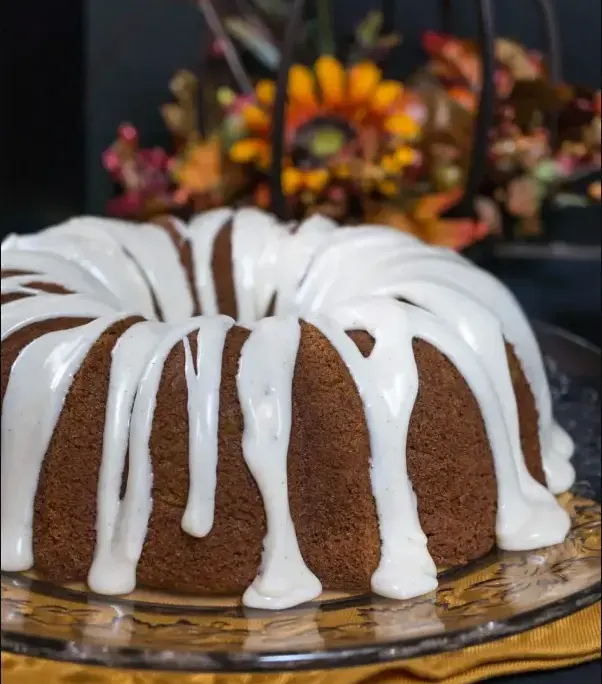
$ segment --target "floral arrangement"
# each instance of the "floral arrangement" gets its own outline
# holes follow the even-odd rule
[[[600,145],[601,131],[600,93],[561,85],[554,88],[550,83],[542,56],[507,39],[497,39],[495,47],[496,67],[495,71],[496,105],[494,125],[490,133],[490,145],[485,180],[482,191],[492,197],[507,214],[519,220],[524,234],[538,234],[541,230],[540,212],[545,199],[559,206],[585,206],[592,201],[600,201],[600,181],[592,181],[587,194],[578,194],[570,189],[578,180],[599,174],[601,163]],[[428,32],[422,41],[430,59],[428,68],[442,83],[451,97],[469,111],[475,112],[481,77],[480,57],[474,43]]]
[[[291,65],[287,85],[280,181],[289,217],[297,219],[318,212],[342,222],[384,223],[415,234],[431,242],[461,249],[500,229],[503,212],[521,221],[525,233],[539,232],[541,207],[546,200],[580,205],[600,199],[599,183],[592,182],[588,194],[568,191],[572,181],[600,170],[600,93],[551,86],[542,57],[502,38],[496,42],[496,107],[485,176],[476,206],[477,217],[446,219],[446,213],[462,195],[471,158],[472,132],[482,86],[479,48],[471,42],[429,32],[422,39],[429,59],[426,66],[404,83],[388,77],[383,63],[402,38],[384,30],[382,16],[374,11],[360,24],[344,56],[335,54],[326,3],[316,3],[318,15],[304,24],[298,52],[307,54],[305,61]],[[172,151],[140,148],[138,132],[131,124],[123,124],[102,162],[122,191],[108,206],[110,214],[143,219],[162,212],[190,213],[226,204],[251,203],[268,209],[271,205],[274,119],[278,94],[274,75],[282,58],[277,43],[287,17],[287,0],[256,0],[237,4],[237,12],[217,11],[213,3],[203,0],[198,2],[215,37],[206,54],[206,72],[214,76],[209,83],[186,71],[175,74],[170,85],[174,101],[162,106],[161,115],[174,140]],[[254,62],[255,79],[249,75],[248,61]],[[311,58],[308,43],[317,46]]]

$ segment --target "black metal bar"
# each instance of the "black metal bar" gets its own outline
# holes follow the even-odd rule
[[[485,174],[489,141],[488,135],[493,123],[495,100],[494,66],[495,44],[495,30],[492,0],[475,0],[479,19],[479,35],[482,59],[482,83],[477,118],[475,123],[471,156],[464,193],[459,202],[446,213],[446,217],[475,217],[476,213],[474,201]]]
[[[560,36],[556,14],[551,0],[536,0],[539,9],[543,20],[546,37],[546,54],[548,62],[549,76],[550,83],[554,86],[559,85],[563,79],[562,48]],[[547,124],[551,134],[551,142],[553,146],[556,142],[558,129],[558,112],[549,112],[547,116]]]
[[[285,152],[285,136],[286,110],[288,94],[288,82],[289,72],[293,62],[297,35],[302,25],[305,0],[294,0],[285,34],[280,64],[276,81],[276,99],[274,107],[272,137],[272,159],[270,175],[271,211],[283,220],[287,220],[287,205],[282,186],[283,157]]]

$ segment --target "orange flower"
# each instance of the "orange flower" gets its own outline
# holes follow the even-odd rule
[[[422,237],[419,227],[408,215],[402,208],[392,203],[384,202],[375,202],[373,203],[367,203],[365,219],[367,223],[378,225],[385,225],[407,233]]]
[[[424,240],[430,243],[456,250],[460,250],[483,239],[490,231],[490,227],[484,220],[474,220],[469,218],[451,219],[442,218],[442,214],[456,203],[461,196],[461,189],[455,189],[448,192],[424,196],[417,203],[410,215],[420,228],[419,231]]]
[[[268,210],[271,200],[271,194],[268,185],[265,183],[261,183],[257,185],[253,194],[254,200],[255,205],[260,208]]]
[[[453,206],[460,198],[462,193],[462,189],[455,189],[448,192],[427,195],[419,199],[412,213],[414,219],[420,222],[428,222],[439,218],[445,211]]]
[[[477,111],[478,104],[477,95],[466,88],[458,87],[452,87],[448,92],[449,97],[455,102],[464,108],[464,109],[473,114]]]
[[[305,191],[314,194],[319,194],[325,187],[329,181],[330,175],[326,169],[319,169],[303,171],[297,169],[293,167],[289,167],[283,171],[282,178],[282,185],[284,194],[288,196],[297,195]]]
[[[346,74],[345,70],[341,64],[336,58],[329,56],[324,56],[317,60],[314,68],[317,81],[321,85],[320,90],[323,101],[326,106],[334,108],[342,106],[345,100],[346,94]]]
[[[481,240],[487,236],[488,232],[488,228],[486,223],[482,221],[477,221],[468,219],[439,219],[434,221],[427,226],[422,226],[422,236],[428,243],[456,250],[461,250]]]
[[[415,160],[414,152],[406,145],[420,135],[420,124],[403,111],[403,87],[401,83],[383,79],[382,72],[372,62],[363,62],[346,68],[333,56],[322,56],[315,63],[313,69],[299,64],[291,66],[288,82],[288,102],[285,124],[285,138],[289,152],[285,161],[288,167],[283,176],[283,186],[287,194],[296,195],[305,191],[319,193],[334,175],[338,178],[349,177],[349,167],[339,160],[340,152],[365,130],[372,130],[393,148],[399,147],[399,151],[386,156],[381,176],[400,175],[403,169]],[[251,164],[259,168],[267,169],[271,162],[271,146],[270,141],[276,88],[272,81],[263,80],[256,85],[254,101],[243,102],[238,111],[247,134],[232,144],[229,151],[230,159],[238,164]],[[289,155],[301,148],[308,157],[307,163],[293,162]],[[384,187],[391,192],[392,185],[388,182]]]
[[[271,159],[271,150],[269,144],[265,141],[255,138],[249,138],[238,141],[230,150],[230,157],[233,162],[241,164],[254,163],[261,168],[269,166]]]

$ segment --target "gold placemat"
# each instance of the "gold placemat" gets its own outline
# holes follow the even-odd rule
[[[422,682],[438,682],[448,684],[468,684],[501,675],[566,667],[600,658],[600,602],[573,615],[537,629],[487,644],[468,648],[462,651],[375,666],[294,674],[212,675],[190,675],[117,670],[60,663],[2,653],[2,684],[418,684]]]

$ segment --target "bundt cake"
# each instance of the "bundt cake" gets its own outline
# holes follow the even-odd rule
[[[245,606],[278,610],[316,598],[322,590],[367,591],[402,600],[436,588],[438,568],[464,565],[495,547],[521,551],[562,542],[570,520],[553,495],[573,485],[572,440],[553,420],[550,393],[536,339],[514,298],[497,280],[453,252],[424,245],[412,237],[382,227],[339,228],[317,215],[297,226],[284,225],[261,211],[220,209],[195,217],[187,226],[173,217],[142,225],[97,218],[78,218],[29,236],[10,235],[2,244],[1,562],[3,571],[33,570],[54,582],[86,581],[94,593],[123,595],[138,586],[181,593],[241,595]]]

